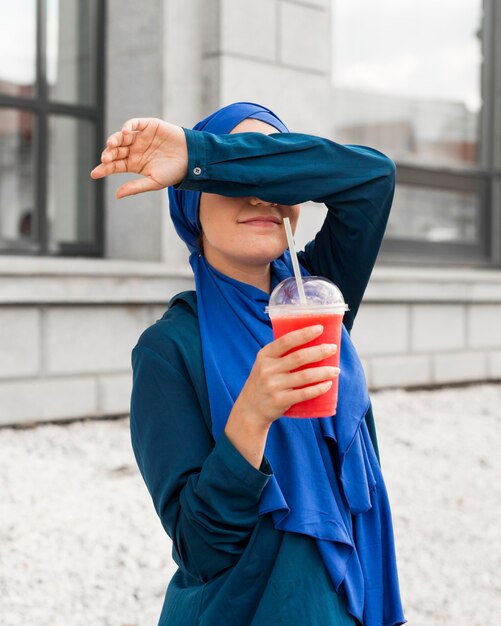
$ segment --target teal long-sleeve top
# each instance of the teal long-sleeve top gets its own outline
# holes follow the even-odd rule
[[[348,614],[342,589],[336,592],[312,537],[275,530],[269,515],[258,516],[259,498],[274,470],[265,457],[259,469],[254,468],[223,434],[214,442],[198,322],[196,292],[188,291],[174,296],[162,318],[145,330],[132,351],[133,380],[130,421],[132,448],[162,525],[172,541],[172,555],[179,568],[169,583],[158,626],[277,626],[355,626],[356,620]],[[310,200],[325,204],[328,210],[322,228],[298,255],[310,274],[326,276],[339,286],[350,308],[343,320],[347,330],[351,329],[381,245],[394,193],[395,173],[394,163],[380,152],[361,146],[344,146],[324,138],[298,133],[277,134],[245,133],[218,136],[185,128],[189,157],[188,174],[178,187],[230,196],[253,196],[290,205]],[[377,454],[377,444],[371,405],[365,417]]]

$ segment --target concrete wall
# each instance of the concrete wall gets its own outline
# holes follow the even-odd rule
[[[170,273],[164,264],[74,259],[62,264],[56,259],[38,260],[4,256],[0,268],[0,424],[24,423],[33,421],[120,415],[128,413],[131,387],[130,352],[142,331],[162,315],[172,294],[194,287],[191,274]],[[355,322],[352,337],[362,359],[370,388],[377,389],[394,386],[415,386],[501,379],[501,273],[471,270],[441,270],[376,267]]]
[[[129,409],[131,382],[130,352],[142,331],[162,315],[170,298],[177,292],[194,287],[191,276],[172,275],[164,265],[144,263],[77,259],[62,262],[57,259],[35,259],[16,257],[1,257],[0,266],[0,424],[7,424],[126,414]]]
[[[119,129],[125,120],[139,116],[159,117],[188,128],[217,108],[238,100],[257,101],[275,110],[293,131],[327,135],[329,130],[330,48],[330,0],[299,2],[287,0],[238,0],[152,0],[144,5],[128,0],[109,0],[107,30],[106,136]],[[187,267],[188,252],[175,232],[169,216],[167,191],[157,192],[116,200],[114,195],[117,188],[132,176],[121,175],[105,181],[106,191],[106,258],[166,262],[171,269]],[[303,27],[306,22],[316,35],[304,37]],[[130,36],[132,23],[135,36]]]
[[[121,128],[126,119],[134,117],[162,117],[164,67],[162,18],[163,14],[163,0],[156,0],[140,3],[129,0],[108,0],[106,55],[105,137]],[[105,258],[162,261],[162,214],[166,209],[166,192],[153,192],[119,200],[115,199],[115,190],[128,180],[138,177],[134,175],[121,175],[105,181]]]
[[[163,313],[172,294],[194,286],[187,251],[175,232],[168,213],[168,197],[165,191],[140,195],[117,201],[115,190],[134,174],[105,179],[105,260],[0,257],[0,424],[128,413],[130,393],[130,351],[142,331]],[[105,137],[120,128],[125,120],[139,116],[158,117],[188,127],[212,111],[235,100],[259,101],[275,110],[293,130],[321,134],[328,132],[328,103],[330,72],[330,0],[295,2],[287,0],[242,0],[153,0],[141,5],[131,0],[107,0]],[[296,238],[299,247],[315,235],[325,216],[325,206],[306,203]],[[315,37],[304,37],[303,27],[306,22],[315,30]]]
[[[501,276],[499,272],[463,269],[448,270],[392,268],[382,267],[376,269],[354,324],[352,337],[362,358],[369,386],[374,389],[396,386],[420,386],[501,379]]]
[[[126,414],[129,409],[131,379],[130,352],[142,331],[162,315],[172,294],[194,287],[186,249],[175,233],[168,214],[167,192],[156,192],[117,201],[113,193],[128,177],[122,176],[106,181],[106,259],[46,259],[0,256],[0,424]],[[130,117],[155,116],[189,127],[215,109],[236,100],[259,101],[275,110],[292,130],[329,136],[330,44],[330,0],[152,0],[141,5],[130,0],[108,0],[106,134],[116,131]],[[369,386],[374,389],[398,385],[408,386],[501,379],[501,272],[376,267],[351,334],[365,365]],[[307,202],[303,207],[296,239],[298,249],[313,237],[325,219],[325,206]],[[312,35],[304,36],[305,23]]]
[[[331,33],[330,28],[330,0],[298,2],[286,0],[208,0],[209,16],[204,44],[203,64],[206,87],[204,95],[207,112],[235,100],[257,101],[276,111],[292,131],[327,134],[329,126],[329,102]],[[305,36],[305,23],[310,34]]]

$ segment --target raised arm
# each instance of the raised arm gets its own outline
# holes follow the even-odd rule
[[[310,200],[328,205],[328,213],[322,229],[301,255],[301,260],[310,272],[330,277],[341,289],[350,308],[345,318],[345,325],[350,330],[378,254],[391,207],[395,183],[395,164],[382,153],[367,147],[340,144],[324,138],[300,133],[273,133],[269,135],[253,132],[220,135],[188,129],[154,118],[137,118],[126,121],[122,129],[109,137],[99,165],[91,173],[93,179],[124,172],[140,173],[145,177],[127,182],[117,190],[117,198],[173,185],[177,187],[229,196],[254,196],[289,206]]]
[[[335,282],[342,291],[350,309],[345,318],[345,325],[350,330],[367,285],[380,248],[392,204],[395,184],[395,166],[393,161],[377,150],[366,147],[340,144],[321,137],[297,133],[282,134],[240,133],[220,135],[185,129],[188,149],[188,166],[186,178],[175,187],[230,196],[257,196],[265,200],[290,205],[310,200],[327,205],[328,213],[321,230],[299,255],[301,261],[311,273],[326,276]]]
[[[392,161],[380,153],[372,150],[372,155],[376,154],[386,162],[386,174],[370,178],[353,189],[353,194],[345,193],[341,199],[335,194],[323,199],[328,209],[323,225],[313,240],[309,242],[299,254],[300,261],[312,274],[326,276],[339,286],[350,309],[345,315],[344,324],[350,332],[367,286],[380,249],[391,208],[395,186],[395,167]],[[355,146],[347,146],[355,150],[371,150]]]

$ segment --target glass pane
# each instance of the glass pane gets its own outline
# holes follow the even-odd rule
[[[385,236],[387,238],[394,238],[438,242],[475,243],[479,238],[476,217],[479,211],[479,199],[475,194],[467,192],[422,188],[408,185],[398,184],[396,190],[394,201]]]
[[[96,183],[88,176],[95,160],[95,125],[90,121],[55,115],[49,118],[48,195],[48,204],[47,211],[48,217],[49,247],[51,251],[57,251],[59,243],[93,242],[95,238],[95,225],[96,203],[95,197]]]
[[[93,105],[96,100],[96,43],[97,21],[97,0],[47,0],[47,78],[49,98],[54,101],[76,104]]]
[[[472,166],[477,162],[481,103],[482,25],[482,0],[452,0],[409,2],[398,0],[380,0],[374,3],[363,0],[335,0],[333,7],[333,98],[334,138],[341,143],[355,143],[371,145],[385,152],[396,161],[427,165]]]
[[[30,112],[4,108],[0,108],[0,244],[5,247],[11,242],[28,241],[33,240],[36,220],[34,202],[35,169],[34,150],[34,115]]]
[[[2,2],[0,25],[0,93],[16,96],[28,97],[33,96],[36,77],[36,0],[16,0],[12,2]]]

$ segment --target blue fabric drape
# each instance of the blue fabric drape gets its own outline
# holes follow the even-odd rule
[[[273,423],[268,436],[265,453],[273,469],[273,476],[266,486],[260,501],[260,514],[270,514],[276,529],[306,534],[314,538],[336,589],[346,594],[348,610],[365,626],[378,626],[403,623],[398,584],[389,502],[377,459],[364,420],[369,404],[369,396],[362,366],[349,334],[343,324],[340,358],[339,397],[336,416],[322,419],[297,419],[283,417]],[[171,217],[178,233],[190,250],[190,263],[194,271],[203,357],[211,410],[213,435],[216,440],[223,431],[229,414],[253,366],[258,350],[274,339],[271,324],[265,310],[270,295],[251,285],[235,280],[213,268],[200,253],[196,241],[200,232],[199,211],[200,192],[181,190],[169,187]],[[256,118],[272,125],[280,132],[290,132],[272,111],[255,103],[239,102],[223,108],[198,123],[193,129],[219,134],[229,133],[239,122],[249,117]],[[288,251],[271,263],[271,289],[293,273],[290,256]],[[306,268],[300,268],[304,276],[308,274]]]

